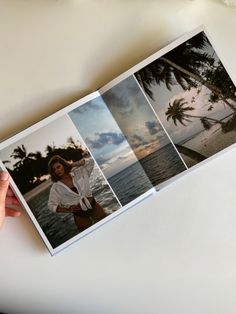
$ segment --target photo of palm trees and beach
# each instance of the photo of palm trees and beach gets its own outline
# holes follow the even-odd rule
[[[76,161],[81,159],[84,155],[89,156],[88,150],[78,132],[75,128],[69,117],[65,115],[16,142],[1,150],[0,157],[27,203],[30,210],[36,219],[38,226],[42,230],[52,247],[55,248],[75,236],[80,232],[74,222],[73,214],[69,213],[57,213],[51,212],[48,208],[49,193],[52,185],[52,182],[48,170],[48,163],[52,156],[58,155],[69,161]],[[110,188],[99,167],[95,165],[90,178],[90,184],[93,195],[98,203],[103,207],[107,216],[121,207],[119,202]]]
[[[137,80],[174,144],[188,167],[190,167],[204,160],[225,148],[236,142],[236,90],[235,86],[204,32],[201,32],[191,38],[136,72],[135,76]]]

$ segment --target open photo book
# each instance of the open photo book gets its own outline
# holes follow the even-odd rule
[[[19,133],[5,140],[0,143],[0,168],[8,171],[12,178],[11,185],[21,203],[26,210],[45,243],[49,251],[53,255],[142,200],[156,193],[170,183],[234,144],[236,140],[236,88],[229,74],[202,26],[190,33],[186,34],[121,75],[105,86],[70,105]]]

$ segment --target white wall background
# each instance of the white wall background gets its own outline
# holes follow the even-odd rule
[[[236,148],[225,154],[174,183],[154,197],[145,201],[52,258],[26,214],[18,219],[7,219],[4,227],[0,232],[0,312],[40,314],[46,313],[119,314],[147,313],[160,314],[180,313],[185,314],[207,314],[236,313]],[[200,25],[205,24],[221,56],[236,77],[235,41],[236,9],[224,6],[221,1],[193,0],[41,0],[0,0],[0,135],[1,139],[28,126],[76,100],[90,91],[96,89],[176,38]]]

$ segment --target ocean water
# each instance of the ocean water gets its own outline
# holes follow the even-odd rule
[[[31,210],[38,222],[40,226],[47,238],[53,248],[55,248],[73,237],[79,233],[78,229],[74,222],[73,214],[53,213],[49,211],[47,206],[50,189],[50,187],[35,196],[27,202]],[[120,205],[111,190],[109,186],[97,168],[94,168],[91,178],[91,187],[93,194],[96,199],[103,207],[106,213],[110,214],[120,208]]]
[[[186,170],[186,167],[176,151],[172,144],[169,144],[149,155],[141,160],[140,162],[154,187],[158,186],[161,183]]]
[[[141,195],[152,188],[154,187],[140,164],[137,160],[137,162],[126,168],[115,175],[109,178],[108,181],[123,206],[127,204]]]
[[[167,180],[181,172],[187,169],[186,168],[173,146],[169,144],[156,151],[130,166],[108,179],[110,184],[120,201],[123,206],[127,204],[150,189]]]

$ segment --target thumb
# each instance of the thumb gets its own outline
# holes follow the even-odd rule
[[[6,172],[0,172],[0,228],[3,223],[5,215],[5,201],[8,188],[9,184],[9,174]]]

